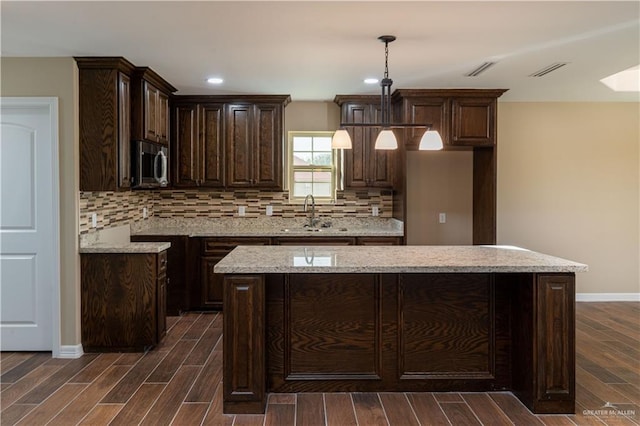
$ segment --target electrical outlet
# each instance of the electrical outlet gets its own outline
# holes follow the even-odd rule
[[[268,216],[272,216],[273,214],[273,206],[269,205],[267,205],[266,208],[266,215]]]
[[[446,223],[446,213],[439,213],[439,223],[442,224]]]
[[[92,213],[91,217],[92,227],[95,228],[97,227],[97,215],[96,213]]]
[[[145,220],[148,216],[148,211],[146,207],[143,207],[142,212],[143,218],[145,218]]]
[[[245,216],[246,210],[245,206],[238,206],[238,216],[243,217]]]
[[[377,206],[372,206],[372,216],[376,217],[379,216],[379,207]]]

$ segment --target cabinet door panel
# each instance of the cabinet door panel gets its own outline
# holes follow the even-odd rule
[[[200,141],[201,147],[199,151],[201,170],[201,185],[209,187],[220,187],[224,185],[224,170],[223,161],[224,155],[223,132],[223,105],[219,104],[205,105],[201,106]]]
[[[368,130],[370,131],[366,146],[366,163],[365,171],[367,186],[374,187],[393,187],[393,165],[395,161],[395,150],[375,150],[375,141],[381,129],[372,128]],[[370,113],[369,121],[373,123],[381,122],[381,111],[379,105],[370,105]],[[398,141],[402,141],[401,136],[397,130],[393,130]]]
[[[495,124],[496,100],[491,98],[454,98],[452,102],[452,131],[451,144],[463,146],[492,146],[495,142]]]
[[[167,277],[164,275],[158,278],[157,299],[157,340],[159,343],[166,334],[166,319],[167,311],[166,306],[167,302],[166,298],[167,294]]]
[[[190,187],[197,186],[200,178],[198,145],[197,140],[197,108],[193,105],[187,105],[174,107],[174,124],[175,128],[172,146],[174,170],[172,180],[175,187]]]
[[[345,187],[357,188],[367,186],[366,166],[368,157],[367,154],[371,129],[359,127],[346,127],[352,140],[352,150],[344,150],[345,168]],[[345,123],[364,123],[368,122],[369,104],[348,104],[343,107],[342,121]]]
[[[157,107],[156,128],[156,132],[158,136],[158,141],[163,144],[167,146],[169,139],[169,99],[167,95],[159,91],[158,92],[158,103]]]
[[[159,91],[151,84],[145,81],[144,86],[144,131],[145,139],[157,142],[159,138],[157,131],[158,103],[158,95]]]
[[[217,256],[215,257],[203,257],[201,261],[201,269],[202,273],[201,277],[202,289],[202,307],[205,308],[222,309],[223,291],[223,275],[213,273],[214,266],[225,256]]]
[[[226,127],[226,144],[227,186],[232,187],[246,187],[251,186],[253,177],[252,132],[251,120],[253,105],[239,105],[231,104],[227,106]]]
[[[131,132],[130,123],[131,109],[130,92],[131,86],[129,77],[123,73],[119,73],[118,78],[118,144],[119,150],[119,186],[122,188],[129,188],[131,184],[131,152],[130,148]]]
[[[282,188],[282,126],[281,107],[277,105],[267,104],[257,104],[255,107],[255,114],[254,121],[255,125],[254,132],[256,146],[253,151],[256,154],[253,159],[254,167],[254,185],[259,187]]]
[[[416,99],[408,99],[405,104],[405,113],[410,123],[419,124],[432,124],[432,130],[438,131],[445,144],[449,139],[449,116],[448,112],[449,106],[449,102],[443,98],[420,98]],[[405,131],[405,146],[410,150],[417,150],[419,145],[420,139],[424,131],[421,129],[409,129]]]

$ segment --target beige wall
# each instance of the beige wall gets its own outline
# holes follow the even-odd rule
[[[590,271],[577,276],[577,293],[640,293],[639,276],[640,217],[639,156],[640,103],[498,103],[498,146],[497,239],[499,244],[513,244],[588,264]]]
[[[407,151],[407,215],[405,221],[407,232],[407,245],[470,245],[473,240],[472,206],[473,196],[473,151]],[[439,213],[446,213],[446,223],[439,223]]]
[[[73,58],[10,58],[2,57],[0,61],[0,92],[1,96],[58,97],[59,117],[60,222],[61,288],[61,345],[80,345],[79,261],[78,246],[78,131],[77,67]]]
[[[338,105],[332,102],[293,101],[285,109],[285,131],[334,131],[339,128],[340,120],[340,109]]]

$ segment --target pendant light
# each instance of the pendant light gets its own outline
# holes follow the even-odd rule
[[[393,82],[388,75],[388,44],[396,40],[396,37],[392,35],[383,35],[377,38],[385,44],[385,61],[384,78],[380,81],[381,91],[381,123],[341,123],[340,130],[336,131],[332,140],[332,148],[351,148],[351,139],[344,127],[370,127],[381,128],[374,146],[376,150],[392,150],[398,148],[398,144],[397,139],[392,129],[397,128],[424,128],[425,132],[422,137],[419,146],[418,150],[439,150],[443,148],[442,140],[438,132],[431,129],[431,124],[404,123],[391,123],[391,86]]]

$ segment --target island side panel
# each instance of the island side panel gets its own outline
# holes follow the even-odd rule
[[[542,413],[575,412],[575,279],[573,274],[536,274],[538,315],[536,323],[537,333],[537,398],[534,411]]]
[[[223,412],[232,414],[264,413],[266,401],[265,352],[265,318],[264,275],[224,275],[224,299],[225,313],[223,317]]]
[[[534,413],[575,413],[575,275],[571,273],[537,274],[505,274],[501,279],[510,281],[513,285],[512,326],[513,393]]]

